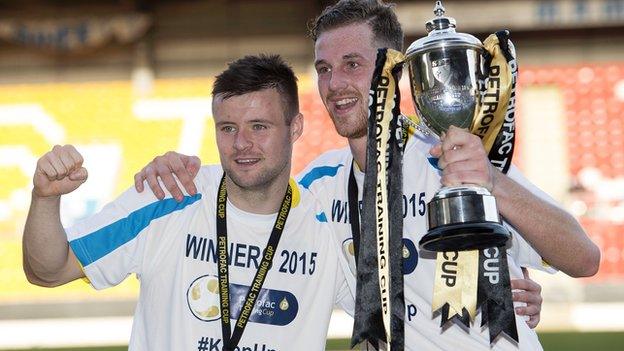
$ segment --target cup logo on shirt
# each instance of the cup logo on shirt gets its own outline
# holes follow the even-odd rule
[[[413,241],[407,238],[402,238],[403,246],[403,275],[411,274],[415,269],[418,263],[418,252],[416,247]],[[352,237],[347,239],[342,242],[342,252],[348,263],[351,273],[355,276],[357,271],[356,268],[355,251]]]
[[[298,311],[298,301],[292,293],[286,291],[267,289],[262,288],[259,293],[258,298],[250,316],[249,322],[282,326],[287,325],[293,321],[297,315]],[[210,322],[219,320],[221,316],[219,303],[218,282],[218,277],[213,275],[205,275],[196,279],[192,282],[187,290],[187,302],[189,309],[193,316],[202,321]],[[249,286],[230,283],[231,318],[236,319],[239,317]]]
[[[203,321],[209,321],[218,320],[220,317],[219,298],[218,287],[218,278],[214,276],[204,276],[197,279],[192,283],[187,292],[187,300],[189,308],[195,317]]]

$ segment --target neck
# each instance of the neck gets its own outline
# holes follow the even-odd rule
[[[288,171],[284,174],[279,176],[268,185],[264,185],[256,189],[247,189],[237,186],[230,178],[226,176],[226,186],[229,200],[239,209],[249,213],[260,214],[273,214],[278,212],[286,192],[290,176]]]
[[[348,140],[350,149],[354,159],[356,163],[360,170],[365,171],[366,165],[366,153],[367,135],[359,138],[351,138]]]

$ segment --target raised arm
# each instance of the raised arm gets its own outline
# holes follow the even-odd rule
[[[589,238],[578,222],[568,213],[560,208],[545,201],[499,171],[491,165],[479,138],[460,128],[452,127],[442,139],[442,143],[431,148],[431,154],[439,158],[439,167],[443,169],[442,184],[448,186],[467,184],[476,184],[486,187],[496,197],[498,208],[505,220],[515,227],[542,257],[548,263],[572,277],[581,277],[594,275],[599,268],[600,252],[598,248]]]
[[[189,156],[175,152],[171,151],[156,157],[139,172],[134,176],[136,190],[141,193],[144,189],[143,181],[146,181],[151,190],[158,199],[163,199],[165,194],[158,180],[160,178],[165,187],[178,202],[182,200],[183,194],[173,175],[176,176],[188,194],[195,195],[197,191],[194,180],[201,166],[201,160],[196,156]]]
[[[38,160],[33,180],[34,185],[31,203],[24,230],[23,241],[23,268],[29,282],[37,285],[49,287],[58,286],[85,276],[68,243],[66,235],[60,220],[60,199],[62,195],[72,192],[87,180],[87,171],[82,165],[83,161],[82,157],[72,145],[60,146],[56,145],[53,149]]]

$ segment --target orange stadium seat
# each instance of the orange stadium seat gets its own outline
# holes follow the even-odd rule
[[[305,126],[303,135],[295,144],[293,166],[293,170],[295,174],[300,171],[309,163],[320,154],[325,151],[342,147],[347,145],[345,139],[339,136],[335,130],[332,122],[316,91],[308,91],[300,95],[301,104],[300,108],[305,120]]]
[[[624,100],[616,96],[615,86],[624,80],[624,64],[612,63],[610,64],[593,64],[550,67],[545,66],[535,67],[521,67],[519,79],[519,96],[523,87],[539,85],[557,85],[562,91],[567,122],[569,170],[572,176],[576,176],[580,170],[586,167],[597,167],[605,178],[624,178]],[[617,223],[591,218],[580,218],[583,225],[602,251],[602,259],[600,271],[592,280],[603,280],[624,279],[624,223]]]

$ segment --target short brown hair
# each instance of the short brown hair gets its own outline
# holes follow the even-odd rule
[[[275,87],[283,101],[283,108],[286,120],[286,124],[289,125],[293,117],[299,113],[299,107],[297,79],[291,67],[278,55],[269,55],[262,54],[258,55],[249,55],[229,63],[228,68],[216,77],[212,92],[213,97],[220,96],[224,99]]]
[[[322,33],[328,30],[355,23],[366,23],[370,26],[374,36],[374,40],[379,44],[383,45],[396,50],[402,51],[404,36],[401,26],[393,10],[395,4],[391,3],[387,3],[377,0],[340,0],[336,4],[326,7],[318,17],[313,22],[310,27],[310,35],[315,42]]]

